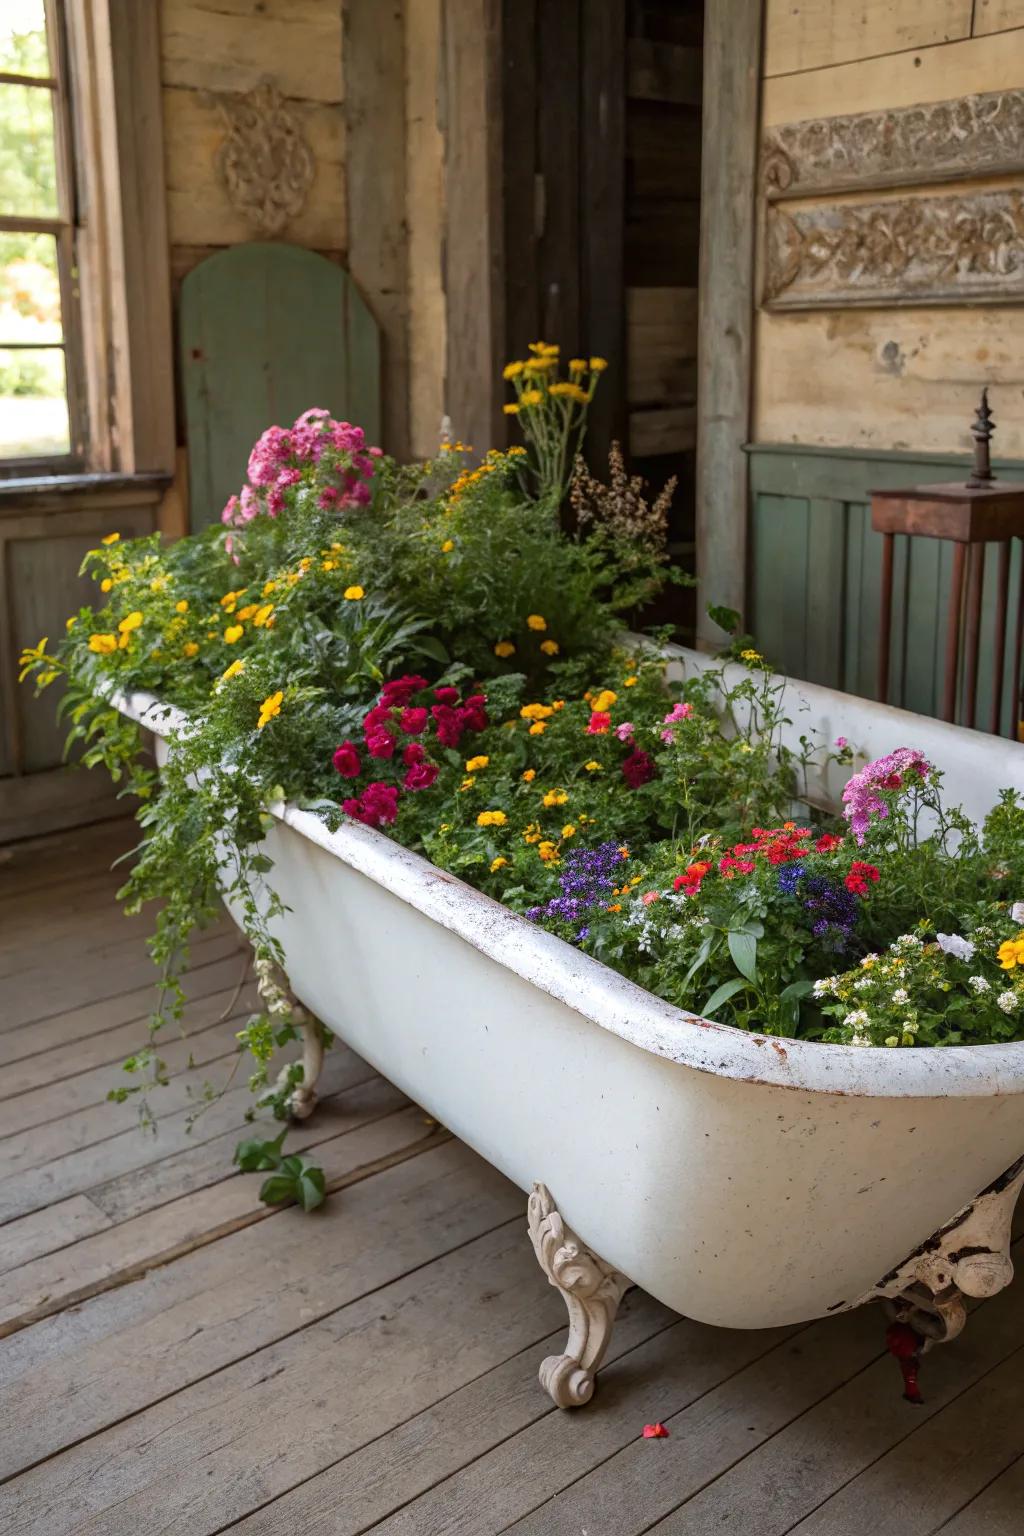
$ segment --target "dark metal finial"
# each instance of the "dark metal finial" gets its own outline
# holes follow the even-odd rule
[[[970,487],[980,487],[990,484],[995,478],[992,472],[990,462],[990,443],[993,435],[995,424],[989,405],[987,386],[982,391],[979,404],[970,430],[974,441],[974,456],[973,471],[967,483]]]

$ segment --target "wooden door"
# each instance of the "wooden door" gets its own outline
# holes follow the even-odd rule
[[[203,261],[184,278],[181,297],[180,347],[189,465],[191,525],[194,530],[218,519],[228,497],[241,489],[252,444],[267,425],[288,425],[307,408],[318,406],[364,427],[370,442],[380,441],[380,346],[377,325],[346,271],[320,255],[288,244],[253,242],[232,247]]]

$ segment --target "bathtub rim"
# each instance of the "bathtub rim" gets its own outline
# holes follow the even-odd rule
[[[649,1053],[699,1072],[750,1083],[835,1096],[890,1098],[994,1097],[1024,1092],[1024,1043],[908,1048],[861,1047],[770,1037],[706,1019],[671,1004],[403,846],[377,830],[349,821],[332,833],[316,815],[286,801],[268,803],[266,811],[303,838],[344,863],[517,976],[540,989],[582,1017]],[[111,705],[160,739],[187,727],[188,715],[145,691],[111,693]],[[916,715],[886,707],[887,713],[913,721]],[[847,697],[833,690],[821,690],[837,701]],[[300,993],[302,978],[290,978]]]

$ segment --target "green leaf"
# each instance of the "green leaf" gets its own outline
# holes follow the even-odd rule
[[[443,666],[447,666],[451,659],[449,653],[441,642],[432,636],[419,636],[412,644],[410,648],[414,651],[424,655],[436,661]]]
[[[706,1018],[712,1017],[716,1009],[745,987],[747,983],[742,979],[733,979],[720,985],[706,1001],[700,1011],[700,1016]]]
[[[307,1213],[315,1209],[326,1199],[326,1183],[323,1170],[303,1157],[292,1155],[283,1159],[277,1171],[264,1181],[258,1196],[264,1204],[274,1205],[295,1202]]]
[[[282,1147],[287,1132],[287,1128],[276,1138],[266,1141],[255,1138],[239,1142],[235,1149],[233,1161],[243,1171],[263,1171],[277,1168],[282,1160]]]
[[[757,939],[747,931],[729,931],[728,938],[729,949],[735,966],[748,981],[757,984]]]
[[[711,620],[728,634],[735,634],[739,629],[742,621],[741,616],[737,611],[726,606],[709,604],[706,611]]]
[[[712,951],[714,940],[714,934],[708,934],[703,941],[694,960],[689,969],[683,981],[683,991],[687,988],[692,979],[708,960]]]

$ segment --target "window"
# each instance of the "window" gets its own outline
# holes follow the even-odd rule
[[[84,458],[84,395],[81,383],[71,138],[62,0],[2,0],[0,7],[0,475],[66,471],[79,466]]]

